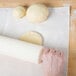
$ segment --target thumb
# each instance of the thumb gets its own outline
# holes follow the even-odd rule
[[[47,55],[50,50],[49,48],[44,48],[42,49],[43,51],[43,55],[42,53],[41,60],[43,61],[45,59],[46,53]]]

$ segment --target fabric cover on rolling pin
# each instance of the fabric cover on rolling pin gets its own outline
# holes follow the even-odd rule
[[[42,51],[43,46],[42,48],[42,46],[32,44],[25,42],[13,39],[6,37],[0,36],[0,54],[6,55],[16,58],[26,61],[34,63],[39,63],[39,58]]]

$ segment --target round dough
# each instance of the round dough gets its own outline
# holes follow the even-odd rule
[[[31,31],[33,32],[28,32],[20,37],[20,40],[26,41],[34,44],[43,45],[43,38],[39,33],[35,32]]]
[[[16,7],[13,11],[13,15],[17,18],[21,18],[25,16],[26,14],[26,7],[20,6]]]
[[[48,8],[44,5],[42,4],[34,4],[32,5],[28,8],[26,12],[26,16],[29,21],[33,23],[38,23],[44,21],[48,18],[49,12]]]

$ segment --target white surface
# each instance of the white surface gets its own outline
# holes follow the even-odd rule
[[[1,45],[0,50],[0,54],[6,55],[14,58],[20,59],[24,61],[30,62],[35,64],[39,64],[39,60],[43,47],[41,46],[32,44],[25,42],[19,40],[6,37],[0,36],[0,47]],[[11,45],[10,46],[10,44],[11,44]]]
[[[0,21],[1,21],[0,24],[0,29],[1,27],[0,31],[2,35],[10,36],[11,37],[15,38],[19,38],[20,36],[28,31],[36,31],[42,34],[44,38],[44,46],[46,46],[59,49],[63,50],[65,54],[66,62],[67,64],[68,60],[68,53],[69,49],[68,51],[69,46],[68,48],[69,44],[69,7],[60,7],[58,8],[52,8],[48,9],[50,10],[50,15],[47,21],[44,22],[39,24],[33,24],[29,23],[26,19],[26,17],[22,18],[24,19],[16,20],[12,15],[12,10],[11,8],[1,9],[0,10],[0,16],[1,14]],[[26,63],[23,61],[18,60],[14,58],[4,56],[0,55],[0,76],[43,76],[42,73],[43,75],[40,65],[30,64],[32,63]],[[64,76],[65,76],[65,73],[67,73],[67,68],[65,64],[65,66],[64,73],[65,71]]]

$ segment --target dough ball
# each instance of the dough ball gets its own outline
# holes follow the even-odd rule
[[[27,9],[26,16],[29,21],[33,23],[38,23],[44,21],[48,18],[49,12],[48,7],[44,6],[46,5],[40,4],[34,4],[32,5]]]
[[[41,36],[42,35],[36,32],[27,32],[27,33],[21,36],[20,39],[21,40],[29,42],[34,44],[43,45],[43,37]]]
[[[13,15],[17,18],[21,18],[25,16],[26,14],[26,7],[20,6],[16,7],[13,11]]]

